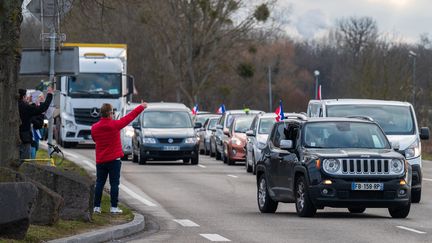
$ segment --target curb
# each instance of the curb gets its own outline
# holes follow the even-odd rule
[[[143,215],[134,212],[134,220],[128,223],[107,228],[85,233],[64,238],[53,240],[47,242],[54,243],[79,243],[83,242],[87,243],[111,241],[117,239],[123,238],[141,231],[144,230],[145,224],[145,219]]]

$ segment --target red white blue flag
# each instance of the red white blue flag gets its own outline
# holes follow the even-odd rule
[[[216,113],[221,114],[225,113],[226,109],[225,111],[225,107],[223,103],[217,110]]]
[[[198,111],[199,111],[198,106],[198,104],[194,104],[196,105],[192,108],[192,115],[197,115]]]
[[[282,103],[282,101],[281,99],[278,107],[277,107],[275,111],[276,117],[276,122],[278,122],[284,119],[284,115]]]

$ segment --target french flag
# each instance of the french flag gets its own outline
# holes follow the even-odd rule
[[[217,109],[216,113],[220,114],[224,114],[226,110],[224,104],[223,104]]]
[[[276,116],[277,114],[276,118],[276,122],[278,122],[284,119],[284,115],[282,103],[282,100],[280,100],[279,105],[276,109],[275,112]]]
[[[198,111],[199,111],[198,106],[198,104],[194,104],[196,105],[192,108],[192,115],[197,115]]]

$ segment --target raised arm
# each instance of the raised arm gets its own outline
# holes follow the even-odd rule
[[[147,107],[147,103],[143,102],[133,110],[127,114],[127,115],[120,119],[114,121],[115,123],[116,128],[120,130],[121,129],[128,125],[131,122]]]

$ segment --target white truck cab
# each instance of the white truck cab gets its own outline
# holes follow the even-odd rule
[[[412,202],[417,203],[421,200],[422,174],[421,141],[429,139],[429,127],[422,127],[419,129],[414,109],[412,105],[407,102],[363,99],[330,99],[328,100],[310,100],[307,109],[307,115],[310,117],[343,117],[356,116],[369,117],[379,124],[387,136],[392,145],[404,155],[408,162],[412,167]]]
[[[57,143],[64,147],[70,147],[80,143],[93,143],[91,136],[91,126],[100,119],[100,108],[104,102],[112,104],[115,111],[119,112],[123,110],[133,91],[133,78],[127,75],[127,46],[123,44],[96,44],[74,43],[65,43],[64,46],[77,46],[79,49],[79,74],[75,76],[62,76],[60,79],[60,105],[58,110],[54,113],[55,123],[55,131],[54,133]]]

